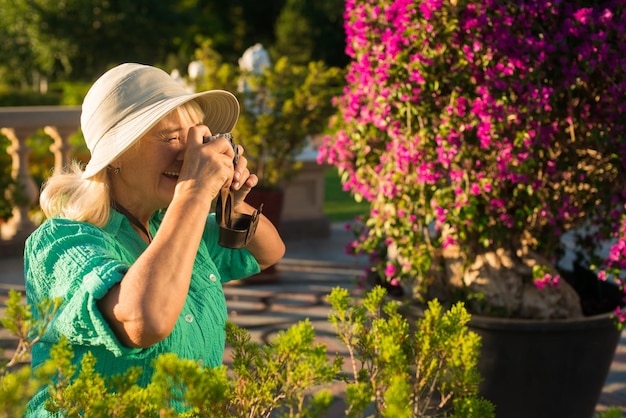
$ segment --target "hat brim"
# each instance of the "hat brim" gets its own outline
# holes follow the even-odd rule
[[[110,150],[106,153],[92,152],[91,158],[82,175],[83,178],[90,178],[105,168],[127,150],[165,117],[178,107],[193,100],[199,103],[205,114],[203,122],[210,130],[212,134],[231,132],[239,117],[240,107],[236,98],[231,92],[220,90],[212,90],[199,93],[183,95],[159,101],[130,115],[108,131],[99,141],[98,148]]]

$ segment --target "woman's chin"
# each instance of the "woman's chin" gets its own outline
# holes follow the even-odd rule
[[[160,197],[167,201],[169,205],[169,203],[173,198],[175,190],[177,183],[177,179],[165,176],[162,176],[162,180],[159,189],[159,193]]]

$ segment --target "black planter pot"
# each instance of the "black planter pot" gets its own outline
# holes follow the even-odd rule
[[[547,321],[498,318],[473,316],[468,327],[482,337],[482,349],[478,367],[483,380],[480,386],[480,394],[494,404],[497,418],[553,418],[557,417],[578,418],[592,418],[610,367],[621,334],[609,314],[603,314],[579,319]]]

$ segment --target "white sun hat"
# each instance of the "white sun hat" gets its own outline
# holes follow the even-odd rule
[[[205,112],[204,124],[215,134],[230,132],[235,125],[239,116],[240,109],[238,101],[232,93],[221,90],[213,90],[197,93],[190,93],[177,81],[163,70],[150,66],[132,63],[125,63],[113,68],[102,75],[92,86],[83,101],[81,117],[81,127],[91,158],[81,177],[88,178],[98,173],[127,150],[163,118],[179,106],[192,100],[197,101]]]

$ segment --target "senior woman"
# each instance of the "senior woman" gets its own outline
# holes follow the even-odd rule
[[[284,244],[272,223],[260,214],[255,233],[242,249],[221,248],[217,239],[219,226],[211,209],[213,200],[225,189],[229,190],[235,212],[251,215],[256,210],[243,200],[259,180],[247,167],[241,147],[234,147],[223,134],[231,131],[239,116],[239,105],[232,93],[216,90],[192,94],[166,73],[156,67],[127,63],[109,70],[96,81],[86,96],[82,107],[81,128],[92,157],[84,170],[75,162],[70,169],[50,176],[43,189],[39,203],[48,219],[27,239],[25,251],[26,292],[28,301],[32,306],[46,298],[62,297],[62,305],[43,336],[32,350],[33,370],[49,358],[51,347],[65,336],[75,352],[74,362],[78,364],[85,353],[90,352],[97,358],[96,370],[103,375],[118,375],[134,365],[144,369],[139,384],[146,385],[150,379],[152,362],[160,353],[173,353],[211,367],[221,365],[224,350],[227,313],[222,283],[252,275],[278,262],[284,254]],[[48,392],[43,387],[29,402],[27,416],[47,416],[44,405]]]

